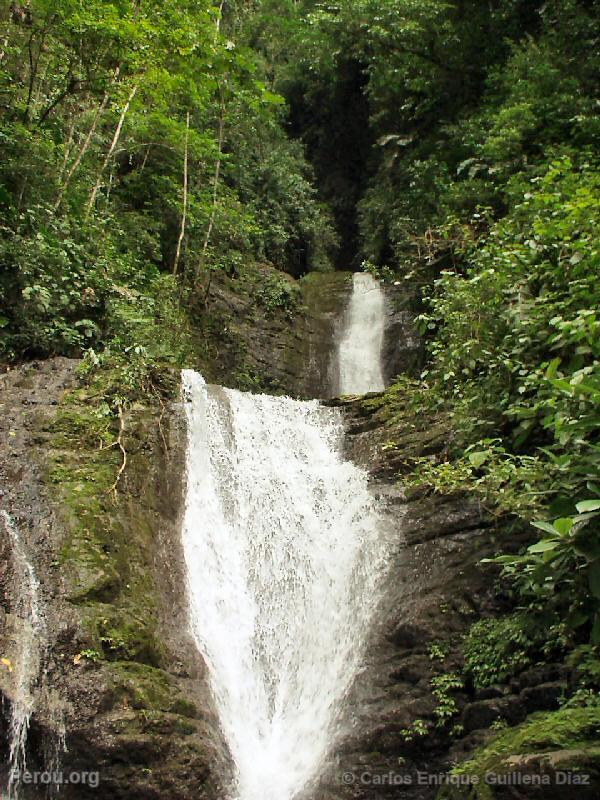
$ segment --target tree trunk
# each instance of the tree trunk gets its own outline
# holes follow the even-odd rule
[[[90,145],[100,119],[107,105],[109,98],[109,92],[106,91],[100,104],[97,109],[92,123],[81,148],[74,161],[68,171],[65,179],[59,191],[54,207],[55,212],[59,209],[67,189],[71,181]],[[116,83],[120,74],[120,65],[115,68],[111,85]],[[66,167],[66,163],[61,173],[61,181]]]
[[[182,248],[186,230],[188,199],[188,169],[189,147],[190,113],[188,110],[186,120],[186,128],[184,152],[183,194],[183,207],[181,225],[173,267],[173,275],[177,274]]]
[[[83,143],[75,159],[71,165],[62,184],[53,209],[57,211],[60,207],[65,194],[75,173],[79,167],[90,145],[100,119],[102,114],[105,109],[108,102],[108,93],[106,93],[96,111],[94,118]]]
[[[92,191],[86,207],[86,217],[90,214],[95,204],[96,198],[101,185],[103,175],[113,155],[119,141],[124,123],[131,104],[137,92],[138,86],[136,83],[132,88],[127,101],[121,113],[117,127],[110,146],[97,177],[96,182]]]

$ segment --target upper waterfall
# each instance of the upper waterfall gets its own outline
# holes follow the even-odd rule
[[[353,277],[353,289],[347,311],[343,333],[339,348],[339,394],[363,394],[374,391],[382,391],[385,387],[382,366],[382,351],[385,322],[385,298],[379,282],[368,273],[355,273]]]
[[[331,746],[341,702],[360,664],[385,562],[385,547],[379,517],[367,486],[367,474],[341,456],[343,429],[339,412],[321,407],[316,401],[304,402],[207,386],[199,374],[185,370],[183,384],[188,426],[188,485],[183,540],[188,573],[191,621],[196,640],[208,666],[221,724],[234,761],[236,786],[232,789],[235,800],[291,800],[317,774]]]

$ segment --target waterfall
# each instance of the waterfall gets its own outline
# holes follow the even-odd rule
[[[192,631],[207,664],[222,728],[230,749],[236,773],[232,796],[236,800],[291,800],[316,777],[334,741],[341,703],[360,664],[385,565],[385,542],[374,500],[368,491],[366,473],[342,457],[343,424],[338,411],[321,407],[317,401],[302,402],[282,397],[259,396],[207,386],[201,376],[186,369],[182,378],[188,426],[187,499],[183,531]]]
[[[39,592],[39,584],[33,567],[28,557],[17,527],[12,518],[6,511],[2,510],[0,515],[12,546],[15,603],[11,611],[20,622],[20,629],[15,630],[15,651],[17,655],[13,660],[11,668],[15,678],[11,708],[9,731],[9,765],[8,800],[18,797],[19,779],[16,775],[26,769],[26,747],[30,721],[34,705],[34,688],[38,677],[40,664],[40,653],[44,624],[40,609]]]
[[[382,391],[385,387],[382,371],[382,351],[385,321],[385,299],[380,283],[367,273],[355,273],[353,277],[353,289],[346,315],[343,335],[339,347],[339,393],[343,395],[350,394],[363,394],[374,391]]]

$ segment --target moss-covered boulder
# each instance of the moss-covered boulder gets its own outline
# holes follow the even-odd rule
[[[596,800],[600,777],[600,703],[594,701],[587,707],[565,707],[555,712],[534,714],[520,725],[497,733],[468,760],[453,770],[451,777],[458,784],[443,787],[436,800],[498,800],[539,798],[545,800],[568,800],[578,798]]]

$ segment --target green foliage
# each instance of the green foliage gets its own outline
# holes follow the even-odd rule
[[[453,775],[474,775],[483,776],[490,772],[505,772],[509,765],[504,762],[504,758],[512,755],[561,751],[583,751],[592,744],[595,748],[594,757],[598,756],[597,744],[600,731],[600,705],[597,698],[592,706],[581,708],[573,708],[565,707],[555,712],[546,712],[534,714],[523,724],[500,732],[474,753],[471,759],[462,763],[451,771]],[[485,786],[483,778],[481,782]]]
[[[590,644],[585,644],[577,647],[573,651],[568,657],[567,662],[570,666],[576,669],[578,690],[585,703],[589,702],[590,694],[597,699],[600,688],[600,651],[598,647]],[[572,702],[578,702],[575,698]]]
[[[446,660],[446,650],[443,645],[434,642],[429,645],[428,652],[428,656],[431,662],[438,661],[442,663]]]
[[[101,653],[96,650],[92,649],[82,649],[78,655],[79,657],[91,662],[94,663],[101,661],[103,657]]]
[[[417,739],[422,738],[428,735],[430,731],[430,727],[427,722],[417,717],[411,724],[410,727],[399,730],[398,733],[399,737],[405,742],[409,743]]]
[[[540,456],[516,455],[508,451],[498,439],[484,439],[466,448],[463,453],[451,460],[434,463],[427,457],[417,459],[411,474],[406,480],[407,485],[430,485],[437,493],[450,494],[461,492],[473,492],[478,495],[487,511],[491,514],[499,516],[514,512],[525,518],[529,518],[542,507],[545,496],[544,486],[554,473]]]
[[[465,663],[464,671],[477,690],[494,684],[506,682],[532,663],[532,654],[535,649],[535,643],[522,614],[513,614],[494,619],[482,619],[472,625],[466,638],[464,647]]]
[[[437,727],[443,727],[458,714],[459,709],[455,699],[452,695],[452,692],[461,690],[464,686],[462,678],[457,673],[444,673],[431,679],[432,692],[437,702],[434,712]]]
[[[455,673],[442,673],[432,676],[430,683],[431,690],[436,703],[433,713],[435,720],[435,728],[448,728],[449,724],[459,712],[459,708],[453,693],[461,690],[465,687],[461,676]],[[404,742],[409,743],[429,735],[433,729],[432,723],[417,717],[410,726],[399,731],[399,736]],[[452,736],[460,733],[459,726],[454,726]]]
[[[219,9],[211,2],[88,3],[37,0],[0,8],[0,98],[0,209],[4,220],[0,229],[0,358],[4,361],[55,354],[77,355],[88,349],[122,351],[121,358],[145,346],[151,359],[180,364],[188,347],[189,320],[207,300],[211,276],[218,269],[234,276],[247,262],[266,257],[297,274],[328,266],[330,250],[336,244],[326,212],[317,198],[301,144],[287,140],[284,100],[270,89],[256,55],[232,34],[237,20],[219,20]],[[171,334],[175,323],[182,325],[182,341]],[[177,288],[166,281],[169,273],[177,275]]]
[[[530,610],[548,614],[555,613],[564,618],[569,630],[575,632],[581,629],[588,630],[593,644],[600,644],[600,529],[598,524],[600,517],[600,499],[582,501],[577,504],[578,515],[556,519],[553,523],[536,520],[533,525],[544,532],[543,538],[528,547],[523,555],[501,556],[494,560],[502,565],[504,573],[512,578],[522,600],[526,602]]]
[[[268,315],[272,314],[275,310],[283,310],[290,320],[298,306],[300,298],[300,292],[299,287],[288,278],[281,276],[276,273],[272,273],[265,279],[259,285],[255,295],[256,300],[265,310]]]
[[[585,154],[576,160],[564,155],[538,170],[513,177],[506,192],[511,204],[501,221],[491,222],[473,243],[465,236],[456,248],[466,268],[444,271],[435,282],[427,310],[420,317],[421,330],[429,337],[430,361],[424,373],[422,387],[452,419],[456,436],[451,458],[438,464],[423,458],[417,463],[412,483],[428,483],[440,492],[477,491],[488,510],[499,514],[514,513],[527,520],[543,517],[550,519],[532,523],[546,534],[523,554],[496,558],[515,588],[517,600],[528,612],[517,620],[511,639],[517,643],[532,619],[543,626],[565,626],[563,645],[600,636],[600,560],[597,516],[598,472],[600,330],[597,318],[600,296],[598,287],[600,216],[600,180],[596,164]],[[487,671],[498,680],[520,664],[518,651],[515,664],[483,649],[482,663],[471,665],[475,680],[483,681]],[[476,636],[471,641],[471,657],[476,645]]]

